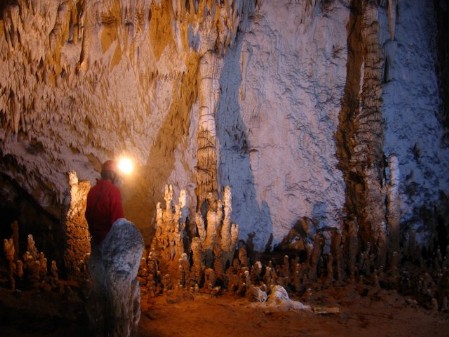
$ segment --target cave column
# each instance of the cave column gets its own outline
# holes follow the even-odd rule
[[[348,47],[347,78],[338,134],[338,154],[341,168],[344,174],[347,188],[346,199],[347,218],[346,231],[349,232],[350,223],[357,224],[358,241],[360,245],[359,250],[366,251],[370,246],[377,259],[377,266],[384,266],[386,261],[387,234],[386,191],[384,184],[384,176],[385,168],[383,148],[384,138],[384,129],[381,112],[382,80],[384,58],[379,40],[378,9],[376,5],[362,0],[352,0],[352,11],[348,25]]]
[[[196,193],[198,200],[197,206],[199,210],[211,195],[218,197],[217,176],[217,151],[216,128],[216,115],[220,93],[219,77],[222,63],[222,59],[215,51],[216,32],[211,23],[205,23],[204,34],[204,38],[200,50],[203,51],[199,64],[198,78],[199,92],[199,116],[197,136],[198,145],[197,160],[197,189]],[[206,21],[212,21],[212,18],[208,17]]]
[[[366,189],[366,208],[364,212],[364,226],[370,226],[373,244],[377,246],[377,266],[385,266],[386,260],[387,232],[386,221],[386,189],[384,185],[384,174],[385,168],[383,148],[384,144],[384,128],[381,113],[383,55],[379,37],[378,6],[368,3],[364,7],[362,37],[365,46],[362,91],[361,95],[362,103],[359,119],[358,141],[365,146],[365,154],[360,158],[364,164],[364,177]]]

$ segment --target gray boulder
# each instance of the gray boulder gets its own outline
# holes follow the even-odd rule
[[[89,268],[92,284],[92,288],[87,305],[87,310],[91,323],[92,331],[95,336],[108,336],[121,337],[136,336],[140,317],[140,289],[137,275],[144,246],[144,241],[139,231],[133,223],[123,218],[116,221],[105,239],[99,247],[93,247],[89,261]]]

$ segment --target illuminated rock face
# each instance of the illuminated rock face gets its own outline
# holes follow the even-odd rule
[[[118,1],[19,1],[14,5],[3,5],[0,24],[0,169],[1,195],[6,207],[14,207],[16,197],[29,196],[57,223],[62,210],[67,208],[65,196],[70,189],[67,173],[74,170],[81,181],[88,179],[93,186],[103,160],[123,154],[131,156],[137,164],[134,174],[126,179],[122,188],[126,216],[140,228],[145,238],[150,238],[157,211],[156,203],[164,198],[164,187],[170,183],[175,191],[183,190],[194,215],[208,199],[223,200],[225,185],[232,188],[232,222],[238,224],[240,239],[251,239],[257,249],[262,250],[280,242],[301,218],[310,224],[305,235],[311,243],[318,228],[329,226],[356,233],[363,248],[377,246],[381,260],[387,257],[389,233],[396,233],[400,222],[406,230],[424,229],[426,235],[436,230],[442,200],[449,194],[449,150],[439,146],[444,129],[436,117],[439,107],[438,84],[435,70],[433,7],[416,2],[407,6],[397,1],[270,1]]]
[[[86,202],[87,194],[90,189],[90,183],[87,181],[79,182],[75,171],[71,171],[68,175],[70,190],[70,194],[67,195],[69,208],[68,208],[64,220],[63,218],[65,239],[64,252],[64,265],[67,270],[67,274],[72,278],[81,278],[85,276],[87,258],[91,251],[90,244],[90,236],[87,223],[85,219]]]

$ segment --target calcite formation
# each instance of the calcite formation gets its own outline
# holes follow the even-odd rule
[[[87,195],[90,188],[90,181],[79,181],[76,172],[72,171],[68,173],[69,189],[67,196],[69,206],[63,219],[65,226],[65,235],[64,240],[65,244],[64,257],[64,265],[70,278],[81,278],[85,277],[86,269],[86,263],[90,250],[90,235],[85,217],[86,201]]]
[[[173,204],[174,192],[172,186],[167,185],[165,189],[165,209],[158,202],[158,207],[155,235],[150,247],[150,251],[144,255],[141,266],[141,275],[144,279],[151,274],[150,284],[155,288],[155,282],[160,282],[164,279],[164,290],[171,290],[176,287],[188,288],[202,287],[204,283],[207,288],[213,288],[218,280],[224,281],[226,268],[232,263],[236,249],[238,237],[238,225],[231,223],[231,191],[229,187],[225,187],[223,194],[223,200],[215,200],[211,195],[208,201],[208,206],[204,215],[198,212],[191,219],[184,197],[184,191],[180,192],[179,202],[175,205]],[[153,263],[156,258],[157,263]]]
[[[4,239],[3,248],[7,263],[7,267],[9,288],[13,290],[19,290],[28,289],[50,291],[52,290],[59,291],[61,286],[59,279],[59,274],[55,259],[51,261],[51,267],[49,271],[48,261],[44,252],[38,250],[32,234],[27,234],[27,240],[26,251],[21,255],[20,247],[15,245],[15,241],[19,240],[19,233],[15,231],[12,237],[8,239]]]
[[[204,293],[214,295],[229,294],[245,297],[250,301],[260,303],[266,302],[267,308],[290,310],[312,310],[316,313],[339,313],[339,307],[324,308],[315,304],[314,298],[319,289],[346,286],[349,290],[355,286],[354,293],[366,291],[373,296],[379,296],[384,289],[395,289],[402,293],[416,296],[421,304],[435,310],[447,310],[448,293],[446,285],[449,281],[448,260],[441,252],[425,263],[420,254],[400,256],[398,250],[393,250],[385,265],[380,265],[376,251],[368,244],[364,250],[359,250],[353,225],[346,231],[331,230],[318,232],[315,236],[315,240],[302,249],[290,250],[291,253],[280,256],[275,253],[249,257],[247,253],[249,243],[223,240],[231,234],[224,226],[226,219],[231,216],[230,210],[226,211],[227,202],[231,199],[230,189],[226,188],[223,194],[223,204],[219,199],[208,213],[205,220],[199,213],[189,224],[194,228],[186,232],[186,217],[181,221],[180,205],[186,206],[181,199],[178,205],[173,206],[172,201],[175,193],[171,186],[166,186],[166,203],[171,206],[162,210],[159,205],[157,228],[150,250],[143,253],[138,273],[143,293],[150,298],[161,294]],[[289,293],[294,294],[301,302],[290,300]],[[204,224],[209,225],[209,221],[214,225],[208,231]],[[221,213],[216,207],[222,208]],[[222,259],[227,254],[227,260]]]
[[[0,192],[7,247],[18,255],[17,232],[32,234],[37,246],[48,248],[47,259],[57,261],[62,271],[82,277],[84,256],[89,252],[86,228],[82,218],[83,196],[94,181],[104,160],[126,154],[134,159],[137,170],[122,185],[125,214],[142,231],[148,249],[142,273],[154,292],[180,287],[201,289],[206,275],[208,292],[226,283],[232,291],[243,295],[250,289],[255,293],[276,283],[305,292],[312,282],[372,281],[376,286],[395,285],[437,298],[438,304],[444,306],[444,292],[436,286],[446,278],[430,272],[432,294],[400,273],[401,264],[424,265],[431,259],[439,262],[435,269],[441,271],[447,254],[449,194],[447,130],[447,37],[444,6],[448,2],[341,0],[287,0],[89,1],[17,0],[0,4]],[[24,275],[38,281],[40,257],[30,250],[23,262]],[[280,253],[282,262],[258,259],[264,253]],[[174,202],[174,191],[182,191],[179,201]],[[19,264],[14,268],[8,261],[8,270],[21,270]],[[165,206],[156,204],[165,198]]]

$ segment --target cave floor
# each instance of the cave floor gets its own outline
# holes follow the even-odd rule
[[[285,306],[271,306],[265,303],[251,303],[245,298],[226,295],[215,296],[203,293],[199,294],[182,293],[148,297],[143,293],[141,302],[142,314],[139,326],[139,337],[194,337],[201,336],[222,337],[226,336],[241,337],[292,337],[307,336],[410,337],[445,337],[449,336],[449,314],[432,311],[417,305],[414,301],[384,290],[364,289],[363,295],[353,287],[333,288],[321,292],[309,303],[314,310],[298,310],[289,309]],[[61,295],[54,292],[32,291],[13,292],[4,288],[0,288],[0,336],[11,337],[46,336],[88,336],[86,319],[82,302],[74,292],[66,291]]]

